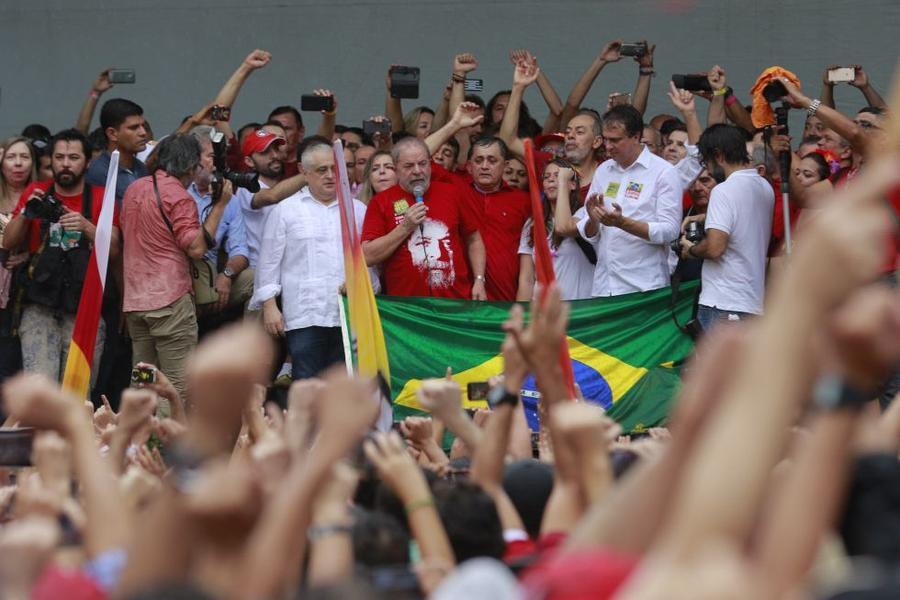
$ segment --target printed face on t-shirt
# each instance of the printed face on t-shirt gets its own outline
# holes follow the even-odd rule
[[[453,286],[456,280],[456,275],[454,265],[454,257],[447,225],[440,221],[426,218],[423,223],[422,230],[416,229],[409,238],[407,246],[411,256],[413,266],[425,274],[429,282],[429,287],[433,289],[447,289]]]

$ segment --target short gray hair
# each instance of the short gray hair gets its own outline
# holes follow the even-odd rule
[[[333,153],[333,147],[323,141],[315,141],[303,148],[300,158],[302,165],[307,169],[312,167],[308,159],[314,152],[325,151],[329,153]]]
[[[216,130],[213,126],[207,125],[199,125],[192,128],[189,133],[198,139],[201,143],[207,141],[212,141],[212,137]]]
[[[750,154],[750,161],[753,166],[756,167],[761,165],[765,167],[767,176],[771,177],[778,172],[777,154],[769,147],[765,144],[758,144],[754,144]]]
[[[392,158],[395,164],[399,164],[399,157],[401,152],[412,146],[416,146],[424,150],[427,156],[431,157],[431,153],[426,143],[417,137],[409,136],[401,139],[395,143],[391,151]]]
[[[197,138],[190,134],[179,134],[168,137],[159,144],[157,163],[158,167],[162,169],[168,174],[176,178],[192,175],[200,162],[201,147]]]

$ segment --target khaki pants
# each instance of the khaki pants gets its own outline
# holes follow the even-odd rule
[[[23,309],[19,329],[19,335],[21,342],[23,369],[27,372],[40,373],[55,381],[61,381],[65,369],[76,316],[59,312],[41,305],[26,305]],[[105,324],[101,318],[98,326],[92,363],[90,383],[92,389],[96,381],[105,338]]]
[[[144,362],[156,365],[167,376],[184,400],[186,387],[185,374],[186,364],[189,355],[197,345],[198,330],[195,309],[191,294],[186,294],[167,307],[151,311],[138,311],[126,313],[127,322],[133,345],[133,359],[135,363]]]

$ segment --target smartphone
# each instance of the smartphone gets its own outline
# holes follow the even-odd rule
[[[693,92],[698,91],[712,91],[712,90],[706,75],[686,74],[672,74],[672,81],[677,88]]]
[[[135,367],[132,369],[131,380],[132,385],[142,385],[151,384],[156,382],[156,369],[149,367]]]
[[[134,69],[110,69],[108,73],[108,79],[110,83],[117,84],[134,84],[136,81],[136,74]]]
[[[480,382],[469,382],[467,385],[467,395],[469,400],[486,400],[488,392],[490,388],[487,381],[482,381]]]
[[[396,98],[400,98],[415,99],[419,97],[420,68],[416,67],[400,66],[396,66],[391,68],[389,72],[391,97]]]
[[[622,43],[619,48],[619,52],[621,56],[641,57],[647,53],[647,47],[642,43]]]
[[[230,120],[231,112],[231,108],[223,106],[216,105],[210,108],[210,117],[215,121],[219,121],[226,122]]]
[[[334,99],[332,96],[302,95],[301,98],[301,110],[309,112],[320,111],[330,112],[334,110]]]
[[[391,131],[391,122],[387,118],[380,122],[370,119],[369,119],[362,122],[362,127],[365,134],[371,136],[377,133],[385,135],[390,135]]]
[[[464,92],[483,92],[484,88],[482,79],[465,79],[464,84]]]
[[[855,68],[850,67],[846,68],[842,68],[829,69],[827,76],[829,82],[835,83],[850,82],[855,79]]]
[[[31,457],[32,445],[35,432],[34,428],[2,428],[0,431],[0,467],[26,467],[31,465]]]

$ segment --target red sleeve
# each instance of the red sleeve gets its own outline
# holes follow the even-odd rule
[[[383,207],[384,203],[382,195],[378,194],[371,201],[366,211],[363,224],[361,236],[361,241],[369,241],[377,239],[387,234],[393,227],[393,223],[390,223],[386,220]]]
[[[484,208],[482,199],[470,186],[455,186],[459,194],[460,222],[463,235],[467,236],[476,231],[480,230],[479,225],[484,222]]]

